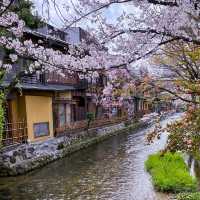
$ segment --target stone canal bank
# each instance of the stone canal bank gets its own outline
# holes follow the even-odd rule
[[[167,134],[162,134],[160,140],[150,145],[146,145],[146,136],[154,126],[154,124],[123,134],[116,134],[115,136],[107,138],[105,140],[90,146],[49,164],[47,166],[23,175],[14,177],[0,177],[0,200],[42,200],[46,199],[50,200],[81,200],[85,199],[98,200],[168,200],[171,198],[167,194],[157,193],[152,185],[151,178],[145,169],[144,164],[145,161],[150,154],[154,153],[163,148],[166,143]],[[161,126],[165,127],[167,123],[170,123],[181,117],[179,114],[175,114],[161,121]]]
[[[74,134],[63,136],[58,138],[54,138],[44,142],[29,144],[25,144],[17,147],[11,150],[5,150],[0,153],[0,177],[7,176],[14,176],[24,174],[28,172],[42,167],[58,159],[65,157],[70,154],[79,150],[83,149],[100,142],[103,141],[112,136],[133,131],[142,128],[144,128],[155,121],[157,115],[153,115],[149,117],[145,117],[138,122],[133,123],[128,125],[124,122],[117,124],[101,128],[91,129],[88,131],[84,131]],[[166,113],[161,117],[164,118],[172,113]]]

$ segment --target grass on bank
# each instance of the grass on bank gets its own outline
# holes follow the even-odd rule
[[[158,153],[156,154],[150,155],[145,163],[145,166],[148,172],[151,174],[153,183],[155,187],[158,191],[165,192],[170,192],[174,193],[183,192],[193,192],[197,190],[197,183],[195,179],[191,175],[190,177],[189,171],[181,155],[182,154],[177,153],[171,154],[173,153],[167,153],[161,156],[161,155],[162,154]]]
[[[200,200],[200,192],[197,192],[193,193],[186,193],[178,194],[176,198],[178,199],[176,200]]]

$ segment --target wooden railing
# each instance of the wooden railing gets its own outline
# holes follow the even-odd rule
[[[2,142],[3,146],[10,146],[12,145],[26,143],[28,138],[27,133],[27,123],[24,121],[20,121],[22,122],[9,123],[5,123],[3,133]]]
[[[88,87],[88,83],[86,79],[79,79],[72,76],[66,73],[64,77],[60,75],[56,72],[51,72],[53,73],[47,72],[44,73],[37,76],[36,74],[30,75],[25,76],[21,78],[21,82],[25,84],[43,84],[45,85],[50,84],[67,85],[72,85],[78,88],[83,89],[87,89]]]
[[[73,132],[81,130],[86,130],[88,127],[87,120],[82,120],[80,121],[72,122],[68,123],[61,127],[59,127],[55,129],[56,136],[60,136],[58,135],[69,132]],[[89,128],[95,128],[104,126],[109,125],[110,125],[122,122],[127,120],[127,117],[125,116],[121,117],[117,117],[107,118],[101,118],[93,120],[90,124]]]
[[[64,73],[63,71],[63,75],[65,76],[62,76],[56,71],[52,72],[46,72],[45,75],[45,79],[46,83],[61,84],[76,84],[78,83],[78,79],[77,78],[73,76],[68,73]]]

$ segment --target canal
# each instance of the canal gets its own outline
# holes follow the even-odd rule
[[[148,155],[161,149],[165,145],[167,136],[163,134],[160,140],[151,145],[146,145],[145,136],[152,127],[151,127],[128,134],[122,134],[111,138],[103,142],[73,154],[70,156],[52,163],[45,167],[23,176],[6,178],[0,178],[0,200],[83,200],[151,200],[168,200],[167,196],[155,192],[151,183],[150,177],[144,168],[144,162],[148,156]],[[176,114],[161,122],[164,127],[169,122],[181,117],[177,114]]]

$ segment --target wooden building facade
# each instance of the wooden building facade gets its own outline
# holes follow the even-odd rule
[[[87,128],[87,123],[86,114],[89,112],[95,114],[95,120],[91,122],[91,127],[97,127],[120,122],[121,121],[127,120],[127,113],[124,109],[117,106],[112,106],[112,117],[108,116],[107,110],[103,108],[101,104],[94,101],[93,96],[96,95],[97,100],[101,95],[104,87],[107,83],[107,78],[102,71],[99,77],[90,81],[84,79],[80,79],[76,72],[72,75],[63,69],[62,71],[63,77],[55,71],[35,72],[21,77],[20,81],[7,97],[6,110],[6,118],[5,129],[3,135],[3,145],[7,146],[20,143],[44,141],[51,138]],[[40,39],[45,47],[49,47],[67,53],[68,45],[70,42],[69,38],[65,40],[67,33],[73,38],[70,34],[63,31],[58,31],[54,32],[52,26],[48,25],[38,31],[33,31],[29,30],[24,33],[24,37],[37,43]],[[133,97],[133,107],[135,116],[140,116],[150,111],[150,105],[144,98],[138,97]],[[21,67],[24,68],[32,62],[25,58],[20,58],[18,66],[13,66],[13,70],[5,77],[4,86],[9,85],[12,78],[11,77],[19,71]],[[76,38],[76,44],[87,34],[85,32]],[[83,33],[79,28],[78,34]],[[52,37],[46,35],[51,32]]]
[[[106,77],[101,76],[94,82],[89,82],[85,79],[80,79],[77,73],[72,75],[68,73],[63,68],[62,72],[64,76],[59,75],[56,71],[44,71],[46,72],[39,71],[26,75],[24,74],[20,79],[20,81],[7,97],[7,102],[5,106],[6,110],[6,118],[5,129],[3,135],[3,145],[7,146],[10,145],[22,143],[43,141],[73,130],[85,129],[87,125],[86,113],[91,112],[96,113],[95,120],[91,125],[92,127],[106,125],[104,124],[119,122],[120,118],[118,115],[115,119],[105,119],[103,107],[94,103],[92,97],[93,93],[97,92],[94,88],[101,91],[106,83]],[[28,30],[24,33],[24,37],[35,42],[42,40],[42,45],[67,53],[66,51],[69,41],[65,41],[65,32],[60,31],[56,31],[55,35],[46,37],[49,28],[53,30],[49,25],[38,31],[34,31]],[[13,76],[22,69],[26,67],[32,62],[26,58],[19,58],[19,62],[5,78],[2,86],[8,86]],[[7,54],[3,54],[4,59],[8,58]],[[55,32],[52,30],[51,34]]]

